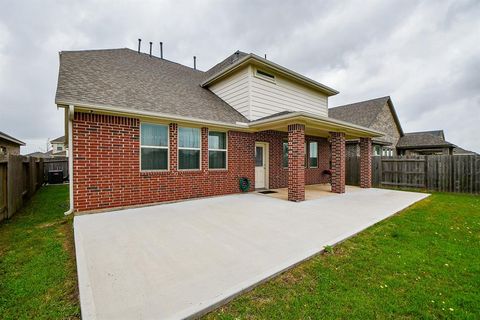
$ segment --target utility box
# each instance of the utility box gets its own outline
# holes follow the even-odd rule
[[[48,183],[51,184],[59,184],[63,183],[63,170],[52,170],[48,172]]]

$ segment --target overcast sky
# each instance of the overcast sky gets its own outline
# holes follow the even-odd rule
[[[57,111],[54,100],[58,71],[58,51],[70,50],[129,47],[136,50],[137,38],[142,38],[145,51],[149,40],[155,42],[154,53],[158,55],[158,41],[164,41],[164,57],[188,65],[192,65],[192,55],[197,55],[197,66],[204,71],[237,49],[262,55],[266,53],[269,59],[339,90],[340,94],[330,99],[330,107],[387,95],[391,96],[405,132],[438,129],[444,129],[447,140],[468,149],[480,152],[480,1],[317,1],[178,1],[142,1],[138,3],[117,0],[107,1],[36,1],[0,0],[0,130],[28,143],[23,153],[45,149],[47,139],[63,135],[63,112]]]

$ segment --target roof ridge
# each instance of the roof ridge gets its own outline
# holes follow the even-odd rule
[[[195,69],[189,66],[182,64],[178,62],[163,58],[153,55],[153,53],[150,57],[149,53],[143,52],[139,52],[130,48],[124,47],[126,48],[99,49],[95,49],[77,50],[68,50],[60,51],[60,54],[65,53],[87,53],[91,52],[114,51],[125,51],[139,55],[148,56],[149,58],[153,58],[166,62],[178,65],[196,72],[204,73],[206,72],[198,69]]]

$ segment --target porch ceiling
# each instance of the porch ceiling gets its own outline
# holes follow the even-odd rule
[[[382,137],[384,134],[378,131],[374,130],[331,118],[300,112],[293,112],[287,114],[262,120],[254,121],[249,123],[249,127],[259,131],[272,130],[288,132],[288,125],[293,124],[305,124],[305,133],[308,135],[323,137],[329,137],[331,132],[341,132],[345,133],[346,139],[353,139],[363,137]]]

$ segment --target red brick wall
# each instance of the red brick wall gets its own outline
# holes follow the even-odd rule
[[[177,124],[170,124],[170,170],[166,172],[140,172],[139,119],[83,113],[75,113],[73,128],[74,196],[75,210],[80,211],[133,205],[225,194],[239,192],[238,177],[249,177],[254,187],[254,134],[232,131],[228,132],[228,170],[208,170],[208,128],[202,128],[202,171],[177,171]]]
[[[372,184],[372,142],[371,138],[360,138],[360,187],[365,188],[370,188]]]
[[[293,201],[303,201],[305,198],[305,150],[304,146],[305,140],[305,126],[301,124],[293,124],[288,126],[288,200]]]
[[[345,135],[344,133],[336,132],[331,132],[331,141],[332,163],[332,173],[331,182],[332,192],[339,193],[345,193],[345,161],[346,163]]]
[[[263,131],[261,132],[255,133],[255,141],[265,142],[269,143],[269,188],[273,189],[278,188],[283,188],[288,186],[288,168],[284,168],[282,160],[283,154],[283,141],[287,141],[289,135],[285,132],[275,131]],[[326,169],[330,169],[330,145],[327,139],[318,137],[306,136],[307,144],[307,149],[310,141],[318,141],[318,168],[305,168],[305,183],[307,184],[330,183],[329,178],[321,173]]]

